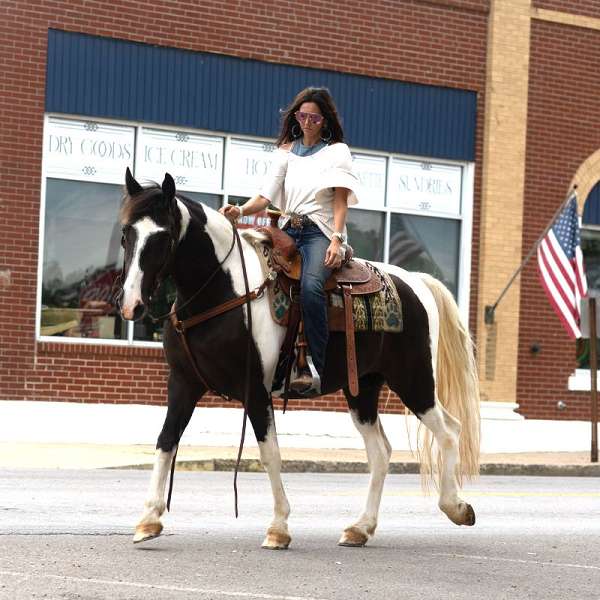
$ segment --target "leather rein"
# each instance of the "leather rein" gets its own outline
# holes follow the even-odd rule
[[[178,310],[189,304],[201,291],[205,289],[229,257],[236,243],[237,243],[241,261],[245,287],[245,295],[232,299],[186,319],[178,320],[176,302],[170,312],[155,320],[169,318],[180,339],[185,352],[196,376],[208,391],[215,391],[213,386],[209,385],[206,378],[201,372],[189,346],[186,333],[190,328],[233,309],[248,304],[248,329],[244,396],[243,400],[244,412],[240,443],[234,475],[235,514],[238,518],[238,502],[237,477],[242,454],[246,428],[250,385],[250,376],[252,341],[252,319],[251,302],[262,296],[265,290],[273,282],[274,277],[268,276],[258,288],[250,291],[245,260],[240,237],[236,226],[232,222],[233,236],[232,244],[227,254],[214,271],[205,282]],[[167,504],[167,508],[169,511],[172,492],[177,450],[172,460]]]

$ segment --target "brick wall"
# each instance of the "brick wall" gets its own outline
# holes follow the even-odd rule
[[[5,0],[0,5],[0,111],[3,131],[0,141],[0,169],[3,175],[0,202],[0,399],[24,399],[117,402],[161,402],[164,395],[165,370],[160,351],[110,349],[68,344],[36,344],[34,337],[36,298],[42,138],[47,30],[53,28],[243,57],[480,91],[477,139],[477,164],[481,163],[482,123],[488,0],[349,1],[338,5],[322,0],[301,6],[291,0],[203,1],[200,8],[190,2],[120,0],[110,3],[101,1]],[[343,409],[344,403],[337,395],[300,404],[301,408]],[[474,234],[471,323],[475,324],[478,241]],[[479,219],[480,167],[476,172],[475,233]],[[400,410],[398,399],[384,395],[382,401],[390,411]]]
[[[527,252],[550,219],[566,193],[570,183],[581,163],[600,147],[600,99],[597,67],[600,62],[600,31],[566,26],[534,20],[532,24],[525,207],[523,239],[523,253]],[[567,392],[567,380],[575,368],[575,343],[569,340],[538,283],[535,259],[523,273],[521,295],[518,394],[521,413],[531,418],[574,419],[589,419],[589,394]],[[532,342],[541,344],[541,352],[535,357],[530,350]],[[560,399],[567,403],[567,411],[559,412],[555,405]]]

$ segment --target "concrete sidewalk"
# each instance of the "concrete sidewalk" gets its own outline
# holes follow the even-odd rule
[[[0,468],[55,469],[147,468],[152,466],[154,458],[154,447],[150,445],[118,445],[3,442],[0,446]],[[483,454],[481,460],[481,474],[510,475],[600,476],[600,464],[591,464],[589,452],[538,452],[523,453]],[[330,472],[357,473],[368,472],[365,451],[355,449],[320,449],[282,448],[283,470],[287,472]],[[233,470],[236,461],[238,448],[233,446],[189,446],[181,445],[177,459],[178,469],[211,471],[218,470]],[[409,452],[393,452],[390,473],[418,473],[418,465],[415,456]],[[256,444],[248,443],[244,450],[241,466],[242,471],[262,471]]]

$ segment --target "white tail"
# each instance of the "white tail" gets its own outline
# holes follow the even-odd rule
[[[447,288],[438,280],[421,272],[420,276],[434,296],[439,315],[439,336],[437,354],[436,377],[437,394],[441,404],[460,424],[460,469],[457,475],[460,483],[464,475],[469,478],[479,475],[480,437],[480,419],[479,388],[473,343],[467,328],[462,323],[455,300]],[[439,452],[433,461],[433,437],[427,429],[422,445],[418,452],[421,465],[421,472],[425,479],[433,475],[433,464],[437,465],[438,475],[441,457]]]

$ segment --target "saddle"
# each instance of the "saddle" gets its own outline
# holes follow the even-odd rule
[[[341,292],[344,307],[342,316],[330,312],[329,327],[331,331],[346,331],[346,350],[349,390],[354,397],[359,393],[352,302],[352,296],[378,293],[382,288],[382,282],[366,267],[352,258],[352,250],[349,246],[340,268],[334,271],[324,284],[326,293]],[[278,227],[257,227],[257,231],[265,236],[265,241],[271,248],[271,258],[281,287],[292,300],[286,336],[281,353],[286,357],[285,389],[287,393],[292,360],[291,359],[298,330],[302,331],[301,314],[298,298],[298,293],[302,267],[302,260],[293,238]],[[306,344],[302,339],[299,343],[299,364],[304,360]]]

